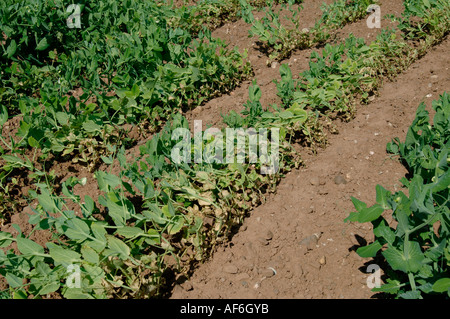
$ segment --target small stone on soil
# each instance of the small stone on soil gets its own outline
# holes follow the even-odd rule
[[[341,175],[339,175],[334,178],[334,183],[338,185],[341,184],[346,184],[347,182],[347,180]]]
[[[265,235],[265,239],[267,240],[271,240],[273,237],[273,233],[269,230],[268,230]]]
[[[310,179],[310,184],[314,186],[315,186],[319,185],[320,181],[318,177],[314,177]]]
[[[236,266],[229,264],[231,265],[226,265],[223,267],[223,271],[226,273],[232,274],[236,274],[238,272],[238,268]]]

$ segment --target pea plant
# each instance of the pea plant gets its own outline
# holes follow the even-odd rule
[[[249,36],[258,38],[262,43],[262,50],[268,53],[268,58],[267,63],[270,64],[275,60],[280,61],[288,57],[293,50],[309,48],[318,44],[325,43],[333,34],[338,29],[365,16],[367,7],[374,1],[352,1],[338,0],[328,5],[324,3],[321,8],[322,12],[321,18],[317,20],[314,26],[309,29],[300,27],[301,21],[299,16],[303,7],[300,5],[295,9],[292,3],[282,6],[278,12],[274,9],[273,2],[265,11],[265,16],[260,20],[253,19],[251,28],[249,31]],[[283,15],[289,26],[283,24],[280,18],[282,9],[287,9],[290,15]]]
[[[409,195],[405,195],[403,191],[392,193],[380,185],[376,186],[376,203],[370,207],[356,198],[352,198],[356,211],[350,214],[345,221],[364,223],[370,222],[373,226],[374,240],[371,244],[358,248],[357,253],[364,259],[381,255],[390,267],[386,270],[387,282],[379,288],[374,288],[373,291],[393,294],[399,298],[421,298],[446,295],[450,297],[450,280],[447,269],[450,265],[450,248],[449,244],[450,228],[450,208],[449,201],[450,181],[449,160],[450,94],[444,93],[439,100],[433,102],[434,116],[432,125],[423,102],[419,107],[414,120],[408,131],[404,143],[397,138],[387,144],[387,150],[398,156],[406,166],[411,176],[401,180]],[[388,216],[395,220],[395,225],[389,221]]]

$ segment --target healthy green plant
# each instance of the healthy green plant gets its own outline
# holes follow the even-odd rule
[[[379,288],[374,288],[373,291],[393,294],[398,298],[415,298],[436,297],[444,295],[450,296],[450,280],[448,273],[450,262],[450,247],[449,243],[450,231],[450,173],[449,169],[450,133],[450,94],[444,93],[439,100],[432,102],[435,113],[432,125],[424,103],[420,104],[413,122],[408,131],[404,143],[397,138],[387,145],[388,151],[399,156],[401,161],[405,164],[411,176],[401,180],[408,192],[408,196],[402,191],[392,193],[378,184],[376,188],[376,204],[370,207],[356,198],[352,198],[356,211],[346,218],[346,222],[372,223],[375,239],[371,244],[358,248],[357,253],[364,258],[376,257],[380,252],[390,267],[386,270],[387,282]],[[386,215],[390,213],[395,222],[391,223]]]
[[[19,3],[9,1],[1,9],[2,22],[0,26],[4,36],[2,43],[3,53],[0,57],[0,63],[5,71],[0,76],[3,88],[0,94],[1,101],[11,117],[19,114],[23,116],[18,134],[22,139],[21,147],[38,146],[43,152],[61,156],[72,154],[80,160],[96,162],[99,157],[105,154],[108,144],[120,143],[121,126],[127,124],[154,123],[154,129],[161,125],[174,110],[187,109],[230,90],[251,74],[251,68],[245,57],[235,49],[228,49],[223,41],[212,38],[209,30],[203,29],[194,35],[187,29],[168,26],[170,11],[168,6],[158,5],[154,2],[126,1],[122,3],[107,0],[80,3],[82,13],[82,29],[68,29],[65,19],[69,15],[62,0],[45,3],[29,0]],[[50,39],[49,34],[58,35]]]

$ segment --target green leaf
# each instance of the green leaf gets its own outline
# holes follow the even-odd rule
[[[439,177],[437,181],[432,187],[432,192],[435,193],[442,191],[448,188],[450,188],[450,171],[449,169],[446,173]]]
[[[124,226],[127,219],[128,220],[129,219],[131,215],[125,202],[124,203],[120,202],[116,203],[108,199],[107,205],[106,205],[108,209],[108,214],[113,220],[116,226]]]
[[[351,212],[348,217],[344,219],[344,222],[356,222],[358,221],[358,217],[359,213],[357,212]]]
[[[382,253],[385,258],[392,268],[393,269],[402,271],[406,273],[415,273],[419,271],[421,266],[424,259],[424,256],[421,250],[419,243],[412,241],[408,241],[410,242],[405,242],[403,252],[393,247],[389,247],[384,251]]]
[[[25,291],[21,290],[16,290],[18,291],[14,291],[13,295],[13,299],[28,299],[28,297]]]
[[[387,152],[393,154],[398,154],[399,150],[399,146],[398,145],[399,141],[398,137],[387,144],[386,149]]]
[[[397,229],[397,235],[401,235],[406,232],[411,228],[410,226],[410,222],[407,213],[402,209],[400,209],[404,207],[399,207],[399,208],[395,210],[395,217],[398,222]]]
[[[84,200],[84,208],[87,209],[83,212],[86,216],[87,217],[91,215],[94,212],[95,208],[95,203],[93,199],[89,195],[85,195]]]
[[[13,38],[10,43],[6,51],[7,57],[7,59],[11,58],[15,53],[17,49],[17,45],[15,40]]]
[[[184,220],[183,216],[175,216],[171,221],[170,225],[168,227],[168,233],[171,235],[178,233],[182,228],[184,225]]]
[[[35,148],[39,146],[39,144],[37,140],[32,136],[29,136],[28,139],[28,145],[29,143],[30,147]]]
[[[351,199],[351,200],[354,205],[355,209],[359,212],[363,209],[367,207],[367,204],[363,202],[352,196]]]
[[[114,252],[116,254],[123,260],[128,259],[130,253],[130,249],[124,242],[119,239],[115,237],[110,235],[106,235],[107,240],[108,244],[108,248]]]
[[[81,253],[84,260],[90,263],[94,264],[98,264],[100,259],[98,253],[92,248],[87,246],[83,246],[81,249]]]
[[[443,239],[439,244],[435,243],[433,246],[426,250],[424,254],[426,258],[429,258],[434,261],[438,261],[440,257],[444,254],[446,243],[447,245],[447,240]]]
[[[376,204],[372,206],[367,208],[363,208],[360,212],[358,216],[358,222],[362,223],[369,222],[376,220],[383,213],[384,209],[378,204]]]
[[[67,221],[64,226],[65,226],[64,234],[70,238],[70,239],[77,240],[84,240],[89,238],[91,234],[90,233],[90,229],[87,223],[84,221],[78,218],[74,218]]]
[[[56,112],[55,116],[58,122],[62,125],[67,125],[69,121],[69,117],[67,113],[63,112]]]
[[[122,182],[120,178],[116,175],[101,171],[98,171],[95,173],[95,177],[97,180],[100,190],[107,192],[109,191],[108,187],[113,189],[120,185],[121,185]]]
[[[444,292],[448,291],[450,288],[450,278],[442,278],[438,280],[433,284],[432,289],[433,291],[441,293]]]
[[[82,126],[85,131],[89,133],[92,133],[97,131],[101,131],[101,126],[95,123],[91,120],[86,120],[88,121],[84,122]]]
[[[102,155],[101,158],[102,159],[104,163],[109,165],[113,163],[113,161],[112,156],[107,157]]]
[[[253,82],[253,83],[249,88],[249,100],[253,102],[259,101],[260,100],[262,95],[260,87],[255,83],[257,82]]]
[[[385,284],[378,288],[373,288],[372,291],[375,292],[383,292],[393,294],[397,294],[400,289],[403,285],[398,280],[394,280],[388,279],[388,283]]]
[[[48,276],[52,271],[52,270],[48,264],[43,261],[40,261],[35,264],[36,269],[41,276]]]
[[[144,230],[140,229],[142,228],[126,226],[125,227],[119,228],[115,233],[126,238],[131,238],[144,234]]]
[[[13,241],[13,237],[11,233],[7,232],[0,231],[0,247],[5,247],[9,246],[12,242]]]
[[[100,222],[96,222],[91,224],[91,228],[92,232],[93,233],[96,240],[88,242],[87,245],[92,248],[98,252],[101,252],[106,246],[106,239],[105,235],[107,234],[105,227]]]
[[[105,183],[113,189],[122,184],[122,180],[117,176],[109,173],[106,173],[103,177]]]
[[[47,245],[49,249],[49,253],[50,255],[53,259],[55,263],[66,265],[72,264],[77,262],[81,262],[81,255],[78,253],[72,250],[67,249],[54,245]]]
[[[420,290],[411,290],[413,291],[408,291],[404,293],[399,294],[398,296],[399,298],[408,299],[419,299],[421,298],[421,294]]]
[[[2,105],[0,109],[0,126],[3,126],[8,120],[8,113],[5,105]]]
[[[382,221],[376,226],[375,226],[373,231],[375,236],[378,238],[383,238],[387,243],[392,244],[393,244],[394,240],[395,240],[396,236],[393,230],[389,227],[384,219],[382,219]]]
[[[41,39],[38,44],[36,48],[36,50],[41,51],[46,49],[50,46],[49,45],[46,38],[45,37]]]
[[[23,283],[22,278],[20,278],[10,273],[7,273],[5,276],[6,279],[8,283],[11,288],[18,288],[23,286]]]
[[[39,292],[40,295],[45,295],[54,292],[60,288],[60,284],[55,282],[56,283],[50,283],[43,286],[44,287],[40,289]]]
[[[22,159],[16,156],[12,155],[3,155],[2,158],[7,162],[13,164],[17,167],[25,166],[25,161]]]
[[[395,270],[400,270],[406,273],[407,271],[406,258],[404,257],[402,252],[393,247],[389,247],[384,251],[382,252],[383,256],[384,256],[391,267]]]
[[[43,189],[42,189],[40,194],[37,197],[39,203],[42,207],[47,213],[55,213],[57,209],[57,207],[49,192],[47,190]]]
[[[63,294],[63,296],[67,299],[95,299],[91,295],[84,293],[81,288],[67,288]]]
[[[151,204],[151,206],[149,203],[149,208],[152,210],[147,210],[142,212],[143,215],[151,222],[162,225],[166,223],[167,222],[163,215],[163,212],[155,205]]]
[[[35,242],[27,238],[20,238],[20,237],[16,239],[17,245],[17,247],[22,254],[24,254],[29,255],[27,254],[35,255],[39,255],[44,254],[44,249],[42,246]]]
[[[391,193],[383,187],[380,185],[376,185],[376,202],[384,209],[389,209],[391,208],[388,202],[388,199]]]
[[[174,215],[174,213],[173,215],[171,210],[170,210],[168,205],[164,205],[161,209],[165,216],[171,218],[169,217],[173,217]]]
[[[128,98],[132,99],[136,99],[139,95],[140,94],[140,90],[139,86],[135,83],[131,89],[130,91],[126,91],[125,94]]]
[[[356,252],[360,257],[365,258],[375,257],[377,253],[382,247],[382,245],[377,241],[374,242],[366,246],[358,248]]]
[[[292,73],[290,68],[287,63],[283,63],[280,67],[279,70],[282,80],[287,81],[291,80],[292,78]]]

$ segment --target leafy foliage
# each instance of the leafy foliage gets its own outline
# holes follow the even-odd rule
[[[284,173],[302,163],[291,143],[296,139],[306,140],[308,146],[325,143],[322,121],[336,114],[347,119],[352,115],[352,103],[359,98],[364,102],[381,84],[383,77],[393,76],[406,67],[448,31],[448,25],[440,22],[421,39],[425,42],[414,49],[405,41],[397,39],[392,30],[383,32],[370,44],[351,36],[343,44],[325,45],[321,54],[312,54],[309,69],[296,81],[286,63],[280,66],[281,81],[275,83],[282,104],[262,107],[261,90],[256,81],[249,87],[249,98],[240,114],[233,112],[222,116],[228,128],[215,135],[178,135],[179,129],[189,130],[188,122],[179,112],[232,89],[252,73],[245,56],[211,36],[211,30],[224,22],[240,17],[252,25],[256,36],[260,32],[275,48],[273,58],[280,58],[296,47],[324,41],[333,29],[362,16],[366,1],[348,1],[355,10],[347,10],[342,0],[324,8],[324,15],[312,32],[297,34],[281,25],[278,13],[267,11],[261,27],[253,18],[252,7],[275,6],[273,1],[202,0],[191,6],[174,7],[164,2],[144,1],[81,1],[82,29],[66,27],[67,11],[62,1],[7,1],[0,11],[0,28],[3,32],[0,83],[0,127],[16,116],[20,116],[16,139],[2,137],[1,199],[18,184],[13,172],[23,169],[34,183],[27,200],[39,203],[28,219],[34,230],[26,234],[17,225],[12,225],[18,235],[0,231],[0,272],[10,288],[0,293],[0,297],[29,298],[60,296],[67,298],[144,298],[164,295],[176,279],[189,274],[194,264],[205,259],[216,244],[227,239],[229,232],[254,207],[264,201],[264,193],[273,191]],[[448,94],[440,101],[433,105],[437,111],[432,128],[422,108],[404,144],[396,140],[387,147],[404,159],[415,178],[403,181],[410,190],[410,198],[402,193],[391,194],[381,186],[377,187],[377,205],[371,207],[353,198],[357,210],[347,220],[376,223],[378,241],[357,251],[363,256],[373,256],[386,245],[392,245],[383,253],[395,273],[383,290],[407,297],[448,291],[448,248],[445,243],[448,230]],[[238,134],[253,130],[279,132],[279,139],[269,139],[269,132],[256,147],[276,146],[280,149],[277,174],[261,174],[262,164],[252,158],[250,153],[235,151],[242,161],[222,162],[214,155],[215,145],[222,140],[238,143]],[[101,195],[97,198],[77,196],[74,188],[83,186],[87,180],[72,177],[57,185],[54,173],[45,171],[45,165],[35,159],[42,153],[41,159],[84,161],[94,173]],[[144,126],[149,123],[160,130],[140,148],[140,155],[126,161],[126,124]],[[195,161],[177,162],[171,156],[180,138],[188,144],[184,156]],[[383,211],[393,209],[399,225],[394,230],[382,218]],[[286,1],[295,26],[301,9],[293,10],[294,1]],[[38,242],[33,235],[42,231],[52,235],[46,242]],[[115,166],[119,173],[97,169],[98,162]],[[433,17],[440,17],[445,8],[437,6]],[[439,222],[439,233],[430,231]],[[249,150],[249,137],[242,146]]]
[[[450,247],[449,243],[450,231],[450,182],[449,159],[450,97],[449,93],[444,93],[439,100],[433,102],[433,108],[436,112],[432,124],[423,103],[418,108],[415,119],[409,129],[404,142],[400,142],[398,137],[387,145],[388,151],[398,155],[406,165],[412,177],[408,179],[403,178],[402,183],[408,190],[409,197],[400,191],[393,194],[378,184],[376,190],[376,204],[370,207],[353,197],[353,202],[357,211],[350,214],[346,221],[363,223],[372,222],[375,241],[367,246],[361,247],[356,252],[363,258],[373,257],[380,251],[392,270],[387,270],[388,278],[387,283],[379,288],[374,288],[373,291],[395,294],[399,298],[421,298],[443,294],[450,296],[448,269],[450,265]],[[384,211],[391,211],[397,226],[390,225],[383,215]]]
[[[156,128],[175,110],[200,105],[206,100],[234,88],[252,72],[250,66],[236,49],[229,50],[221,40],[212,38],[209,30],[203,29],[193,35],[189,30],[178,27],[170,27],[170,8],[151,1],[88,1],[81,4],[81,28],[69,29],[66,24],[68,14],[62,1],[38,2],[30,0],[19,2],[7,2],[0,12],[3,20],[0,25],[4,36],[0,61],[2,67],[0,100],[6,107],[8,117],[18,113],[22,115],[20,135],[23,139],[22,147],[30,146],[28,137],[33,137],[33,143],[45,153],[65,155],[74,152],[82,158],[100,158],[91,153],[83,153],[86,149],[93,148],[101,155],[108,142],[118,142],[117,135],[113,136],[125,124],[139,124],[145,121],[154,122]]]

